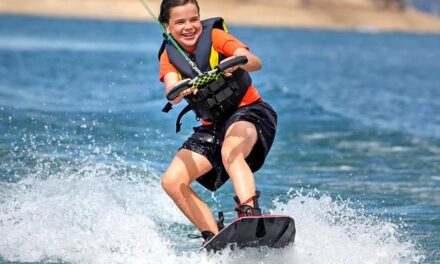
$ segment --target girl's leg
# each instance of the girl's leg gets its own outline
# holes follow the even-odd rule
[[[186,217],[201,231],[210,231],[214,233],[218,233],[218,229],[216,221],[210,209],[192,189],[189,184],[210,170],[213,167],[206,157],[186,149],[181,149],[177,154],[162,177],[161,184],[165,191],[173,200]]]
[[[251,152],[258,138],[258,135],[255,127],[252,123],[245,121],[239,121],[234,123],[227,129],[221,152],[223,164],[231,180],[235,191],[240,201],[243,202],[255,195],[256,190],[254,176],[251,170],[245,160],[246,158]],[[253,200],[247,203],[247,204],[253,207]]]

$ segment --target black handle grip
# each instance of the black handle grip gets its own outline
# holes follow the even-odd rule
[[[229,68],[239,65],[247,64],[248,60],[246,56],[239,56],[224,62],[218,65],[217,68],[219,72],[222,72]]]
[[[189,88],[190,88],[190,80],[188,80],[186,81],[181,83],[176,86],[170,90],[166,97],[169,100],[173,100],[177,98],[181,92]]]

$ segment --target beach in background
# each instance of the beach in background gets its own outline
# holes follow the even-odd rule
[[[428,32],[440,33],[440,20],[438,16],[415,10],[412,6],[399,6],[409,1],[387,0],[274,0],[270,1],[264,0],[199,0],[202,18],[207,18],[215,16],[222,16],[229,24],[281,27],[310,28],[348,30],[377,31]],[[0,14],[20,14],[44,16],[128,20],[152,20],[142,5],[138,0],[42,0],[29,1],[25,0],[0,0]],[[160,1],[144,0],[158,14],[161,1]]]

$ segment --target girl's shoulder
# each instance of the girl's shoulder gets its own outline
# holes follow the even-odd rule
[[[215,28],[213,28],[212,31],[212,36],[213,40],[216,39],[227,38],[229,36],[233,36],[231,35],[227,32],[221,29]]]
[[[215,43],[235,42],[242,44],[240,40],[236,37],[227,32],[220,29],[214,28],[212,31],[212,42]]]
[[[212,42],[215,50],[222,53],[223,54],[228,56],[232,56],[237,48],[244,48],[248,49],[248,47],[234,36],[220,29],[213,29],[212,32]]]

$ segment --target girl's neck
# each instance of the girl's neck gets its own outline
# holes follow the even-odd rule
[[[184,49],[187,53],[192,55],[195,51],[196,47],[192,47],[190,48],[184,48]]]

